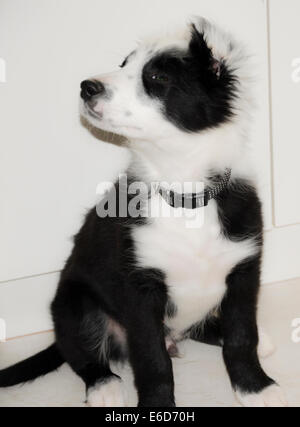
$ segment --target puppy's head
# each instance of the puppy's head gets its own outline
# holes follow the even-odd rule
[[[241,97],[243,52],[228,35],[202,18],[196,18],[182,33],[177,36],[145,41],[126,57],[118,71],[88,79],[81,83],[81,94],[82,114],[95,127],[131,138],[143,139],[170,138],[181,132],[200,132],[205,129],[217,127],[234,118],[237,102]]]

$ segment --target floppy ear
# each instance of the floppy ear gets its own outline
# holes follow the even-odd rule
[[[221,75],[221,62],[214,58],[212,51],[208,46],[205,37],[204,31],[198,31],[194,23],[191,27],[192,29],[191,40],[189,46],[189,50],[192,57],[197,59],[200,65],[210,71],[215,75],[218,80]]]

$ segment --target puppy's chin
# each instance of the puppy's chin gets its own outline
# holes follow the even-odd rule
[[[91,109],[89,110],[88,108],[82,100],[80,100],[79,109],[80,116],[82,121],[88,122],[90,126],[100,129],[102,128],[101,125],[102,117],[95,112],[95,114]]]
[[[123,146],[127,140],[126,138],[120,135],[113,132],[107,131],[93,124],[83,115],[81,115],[80,118],[81,123],[94,137],[100,141],[105,142],[111,143],[118,146]]]
[[[92,117],[92,116],[87,113],[82,113],[80,114],[80,118],[81,124],[85,127],[90,130],[95,129],[98,131],[101,131],[107,133],[115,133],[115,131],[105,126],[105,122],[97,118]]]
[[[101,126],[101,120],[97,118],[95,118],[89,114],[82,114],[81,117],[88,123],[90,127],[93,127],[98,129],[105,130],[103,126],[102,124]]]

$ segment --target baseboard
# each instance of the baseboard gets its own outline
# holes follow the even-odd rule
[[[50,313],[50,305],[56,290],[59,275],[56,273],[50,273],[50,274],[12,281],[0,284],[0,319],[4,320],[6,328],[6,339],[32,334],[37,332],[49,330],[53,328]]]

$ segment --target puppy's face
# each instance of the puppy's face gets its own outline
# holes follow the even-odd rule
[[[233,102],[237,93],[237,77],[226,62],[234,48],[227,35],[222,33],[206,21],[200,18],[193,24],[189,25],[184,33],[177,37],[143,43],[123,61],[120,70],[104,75],[99,75],[81,83],[82,114],[95,127],[130,138],[145,139],[170,138],[181,132],[198,132],[204,129],[217,126],[231,119],[233,112]]]

